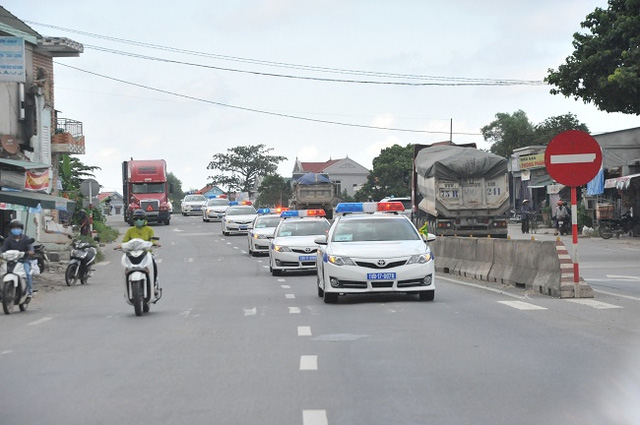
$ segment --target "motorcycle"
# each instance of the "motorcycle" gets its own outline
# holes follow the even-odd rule
[[[44,273],[48,267],[49,259],[46,252],[44,244],[39,244],[34,246],[34,251],[35,253],[34,258],[37,262],[40,273]]]
[[[640,221],[632,216],[628,211],[619,219],[601,219],[598,231],[600,236],[604,239],[608,239],[615,235],[618,239],[622,233],[629,233],[635,236],[640,236]]]
[[[134,239],[122,244],[120,249],[124,252],[121,262],[125,270],[125,299],[128,304],[133,305],[136,316],[140,316],[144,313],[149,312],[151,304],[155,304],[162,296],[162,289],[156,287],[156,279],[154,267],[153,254],[148,250],[154,247],[153,242],[147,241],[140,239]],[[153,240],[160,240],[154,236]]]
[[[8,250],[1,254],[0,258],[6,261],[2,263],[2,303],[5,314],[12,314],[15,305],[18,305],[21,311],[26,311],[31,299],[28,295],[27,290],[27,277],[24,265],[21,261],[25,255],[25,252],[14,250]]]
[[[563,219],[558,219],[558,231],[561,235],[570,234],[572,233],[572,229],[571,218],[568,216]]]
[[[86,284],[93,271],[91,267],[95,262],[97,254],[97,249],[87,242],[81,241],[73,241],[72,244],[70,259],[65,274],[65,281],[68,286],[75,285],[78,279],[80,279],[81,284]]]

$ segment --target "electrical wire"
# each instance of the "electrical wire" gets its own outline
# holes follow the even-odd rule
[[[384,85],[417,86],[502,86],[525,85],[530,85],[530,83],[522,82],[518,83],[502,81],[470,82],[439,82],[435,81],[425,82],[376,81],[370,80],[363,80],[341,79],[299,76],[253,71],[229,68],[186,62],[122,51],[88,44],[84,44],[84,46],[94,50],[125,56],[148,60],[177,64],[224,71],[249,74],[272,77],[328,82],[341,83]]]
[[[270,61],[224,55],[171,47],[88,32],[29,20],[23,22],[35,25],[104,40],[177,53],[207,57],[216,59],[276,67],[337,74],[347,74],[364,76],[409,79],[429,81],[452,82],[448,85],[499,85],[503,86],[516,85],[547,85],[543,81],[539,80],[500,79],[457,77],[433,76],[367,71],[304,65]],[[248,71],[236,71],[238,72],[257,73]],[[452,84],[457,82],[467,84]],[[295,78],[293,75],[288,78]],[[442,83],[439,85],[447,85]]]
[[[381,130],[415,133],[442,134],[473,135],[481,135],[477,133],[452,132],[420,130],[365,125],[317,119],[263,110],[228,104],[171,91],[109,76],[86,70],[54,61],[55,64],[81,72],[120,83],[174,96],[215,105],[239,110],[267,115],[319,123],[343,126]]]

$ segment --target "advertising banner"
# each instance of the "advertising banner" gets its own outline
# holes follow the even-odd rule
[[[25,48],[24,39],[19,37],[12,37],[0,36],[0,82],[9,82],[26,83],[26,69]]]

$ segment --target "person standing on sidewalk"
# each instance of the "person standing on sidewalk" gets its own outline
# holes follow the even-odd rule
[[[524,199],[522,202],[521,211],[520,210],[521,220],[521,226],[522,232],[523,234],[528,233],[529,233],[529,223],[531,212],[531,208],[529,205],[528,199]]]

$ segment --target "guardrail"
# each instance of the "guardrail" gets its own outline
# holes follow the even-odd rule
[[[494,282],[524,288],[545,295],[562,298],[571,298],[575,296],[573,278],[573,264],[562,241],[511,240],[483,238],[439,237],[431,245],[435,258],[436,271],[463,276],[481,281]],[[593,289],[581,278],[579,298],[593,298]]]

